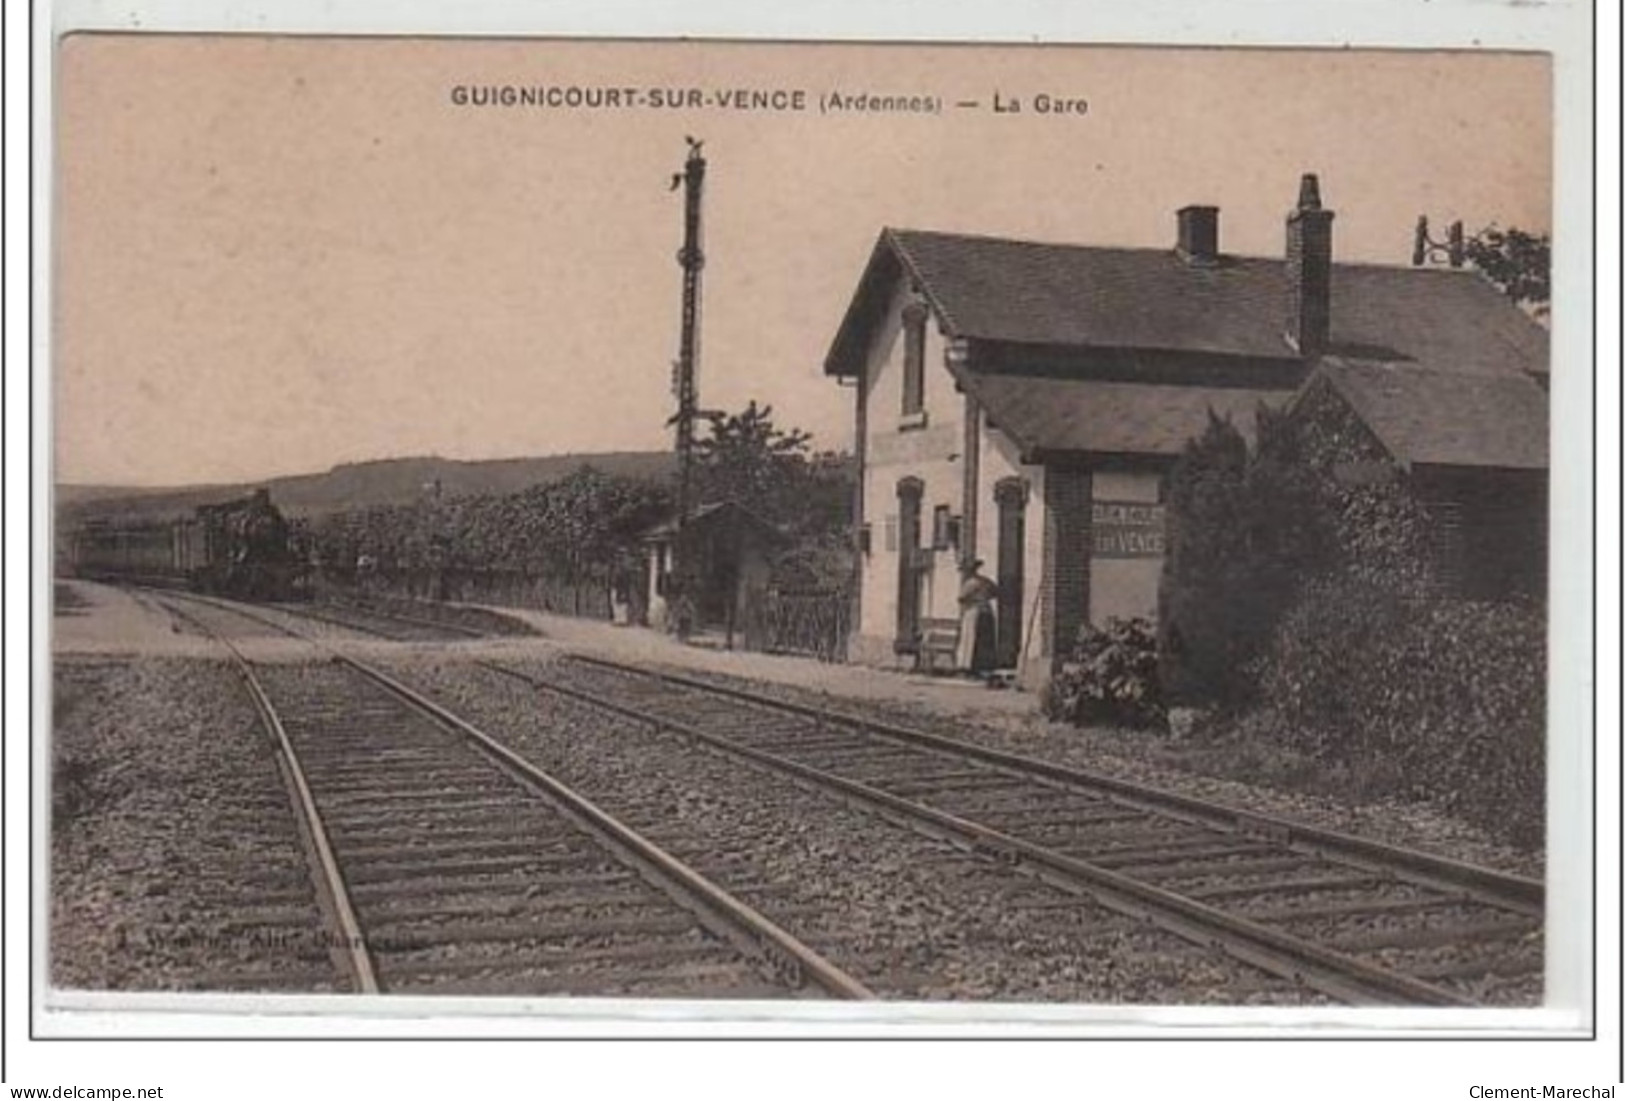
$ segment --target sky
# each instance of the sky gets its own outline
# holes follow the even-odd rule
[[[670,446],[671,364],[678,349],[682,197],[668,188],[686,153],[684,134],[703,138],[708,161],[700,396],[705,408],[737,409],[754,398],[831,450],[851,447],[852,393],[823,375],[822,362],[880,228],[891,225],[1084,244],[1172,247],[1175,209],[1192,202],[1220,206],[1222,249],[1278,257],[1301,173],[1318,173],[1340,260],[1408,264],[1416,216],[1546,231],[1551,227],[1551,66],[1541,54],[1344,51],[71,35],[59,45],[53,190],[52,369],[56,481],[153,486],[238,481],[410,454],[476,459]],[[455,103],[454,88],[495,86],[636,90],[632,107],[479,107]],[[828,94],[937,97],[940,113],[824,112]],[[781,93],[779,109],[736,110],[732,90]],[[694,90],[706,101],[676,110],[654,105],[653,91]],[[1083,113],[1038,112],[1038,96],[1087,103]]]

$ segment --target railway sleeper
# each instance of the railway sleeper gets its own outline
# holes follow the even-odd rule
[[[359,679],[359,673],[335,661],[325,684],[282,691],[284,695],[298,694],[293,701],[284,701],[278,709],[287,733],[305,748],[321,756],[334,757],[349,751],[370,751],[385,760],[405,760],[432,750],[449,739],[447,735],[376,687]]]
[[[382,825],[351,831],[329,830],[335,838],[347,838],[380,846],[400,844],[404,847],[439,843],[451,846],[477,841],[524,843],[534,847],[540,838],[555,836],[558,830],[542,829],[522,824],[515,826],[513,815],[467,820],[455,825],[436,823],[428,827],[414,822],[397,826]]]
[[[559,842],[553,842],[546,848],[534,833],[521,833],[499,838],[486,838],[476,832],[459,841],[446,841],[438,833],[418,844],[388,844],[371,847],[352,846],[345,849],[346,864],[379,863],[404,863],[438,859],[455,860],[468,857],[548,854]],[[412,835],[421,838],[421,834]]]
[[[375,787],[368,791],[355,793],[335,792],[323,785],[318,778],[316,798],[325,815],[349,812],[364,813],[372,808],[412,810],[420,807],[457,812],[471,809],[494,810],[513,809],[515,799],[495,797],[486,792],[399,789],[382,791]]]
[[[607,885],[624,884],[636,885],[639,890],[646,889],[641,880],[629,870],[619,869],[612,871],[545,876],[530,876],[513,881],[525,889],[494,900],[483,886],[490,881],[477,881],[473,885],[453,884],[443,889],[436,885],[414,885],[412,889],[388,893],[376,893],[367,901],[366,909],[369,914],[380,918],[400,914],[421,914],[431,917],[437,913],[465,913],[478,916],[521,908],[527,903],[579,892],[592,892]],[[424,899],[454,899],[469,898],[466,910],[460,903],[432,902],[429,909],[419,909]]]
[[[444,746],[426,746],[411,748],[389,748],[376,746],[376,736],[360,739],[360,745],[348,746],[344,752],[328,752],[321,747],[333,744],[316,732],[307,741],[316,743],[297,747],[302,760],[308,767],[318,764],[336,774],[374,775],[381,771],[404,771],[445,763],[447,754]],[[370,743],[371,749],[362,760],[358,760],[356,754],[367,749]]]
[[[1006,820],[1027,825],[1042,825],[1053,820],[1059,823],[1128,820],[1142,820],[1147,816],[1141,811],[1125,808],[1106,800],[1080,796],[1075,792],[1056,792],[1056,799],[1036,806],[1025,803],[996,811]]]
[[[742,716],[734,712],[707,713],[688,710],[673,710],[668,701],[656,700],[645,701],[651,711],[677,724],[704,730],[727,738],[760,737],[765,724],[770,727],[774,735],[781,735],[786,732],[804,730],[807,739],[819,738],[820,734],[814,727],[801,728],[787,722],[781,717],[764,714]]]
[[[491,772],[488,766],[460,766],[435,768],[426,764],[407,767],[325,767],[319,772],[324,788],[338,792],[378,790],[405,781],[421,785],[438,784],[448,793],[467,790],[468,786],[488,783]]]
[[[959,771],[927,775],[896,773],[862,777],[864,782],[898,794],[928,795],[953,792],[972,792],[1017,787],[1031,788],[1030,781],[1020,777],[982,771]]]
[[[442,810],[434,805],[412,808],[404,807],[374,812],[329,813],[318,796],[317,802],[322,811],[323,819],[334,832],[361,832],[373,827],[387,827],[407,821],[421,831],[435,830],[445,826],[461,824],[489,823],[493,825],[503,822],[513,823],[516,811],[524,810],[535,811],[542,809],[540,802],[524,807],[516,806],[513,800],[494,800],[485,806],[467,805]],[[476,815],[472,811],[491,812]]]
[[[1280,922],[1294,920],[1414,911],[1461,905],[1470,901],[1465,895],[1433,894],[1401,899],[1366,898],[1296,907],[1287,906],[1245,911],[1243,915],[1250,920],[1261,922]]]
[[[1111,863],[1102,859],[1099,866],[1128,867],[1141,863],[1149,866],[1166,861],[1170,855],[1186,860],[1190,855],[1178,853],[1169,854],[1168,847],[1183,844],[1189,844],[1194,840],[1189,832],[1172,831],[1116,833],[1103,836],[1073,833],[1060,834],[1044,831],[1012,829],[1007,832],[1027,842],[1094,863],[1097,856],[1103,857],[1114,852],[1146,854],[1141,858],[1130,858]],[[1212,838],[1207,838],[1206,845],[1212,845]]]
[[[471,975],[489,972],[564,972],[601,964],[642,967],[740,960],[739,952],[731,946],[717,940],[697,941],[689,939],[653,943],[643,940],[623,946],[590,949],[564,948],[524,950],[498,955],[467,956],[455,959],[389,959],[386,965],[392,979],[413,975]]]
[[[807,751],[839,762],[846,761],[857,763],[873,762],[879,764],[929,759],[935,762],[949,761],[958,762],[962,759],[909,746],[875,742],[857,735],[840,740],[822,739],[826,746],[819,748],[807,740],[783,742],[781,750],[752,742],[752,747],[768,752]]]
[[[1194,859],[1221,858],[1259,855],[1280,850],[1264,843],[1234,842],[1216,842],[1213,837],[1182,841],[1172,841],[1162,845],[1127,847],[1108,847],[1092,851],[1088,861],[1098,866],[1109,868],[1128,866],[1153,866],[1160,863]]]
[[[337,778],[352,778],[358,774],[388,777],[419,775],[439,769],[469,767],[469,760],[450,760],[454,747],[449,744],[429,745],[409,754],[392,752],[389,747],[404,741],[421,741],[421,737],[409,729],[400,731],[404,719],[399,713],[377,717],[368,731],[353,739],[341,739],[334,735],[324,734],[319,726],[314,734],[304,734],[285,724],[285,728],[305,770],[314,775],[332,775]]]
[[[1150,826],[1160,829],[1190,831],[1191,824],[1160,818],[1156,815],[1130,808],[1119,808],[1109,811],[1070,813],[1063,808],[1056,808],[1056,813],[1066,815],[1053,821],[1022,821],[1022,814],[1029,814],[1036,819],[1046,819],[1050,813],[1048,808],[1032,806],[1032,800],[1026,799],[1023,806],[1009,809],[991,808],[986,813],[1004,816],[1001,820],[1013,819],[1013,826],[1026,829],[1085,830],[1108,837],[1135,829],[1145,831]]]
[[[663,911],[655,915],[619,917],[615,916],[596,916],[568,921],[435,922],[406,924],[397,922],[376,923],[365,933],[368,944],[382,966],[388,966],[388,959],[399,954],[424,951],[443,947],[483,943],[541,943],[603,940],[618,935],[643,936],[651,934],[670,934],[696,928],[696,920],[688,914],[672,915],[664,899],[650,899],[644,908]]]
[[[648,892],[641,882],[630,876],[626,890],[610,891],[602,888],[495,900],[487,899],[458,903],[440,903],[429,906],[405,905],[401,906],[369,905],[368,912],[372,920],[407,923],[426,922],[450,918],[473,918],[490,919],[520,916],[526,914],[597,908],[603,909],[621,907],[646,901]]]
[[[551,866],[548,858],[530,854],[520,854],[456,860],[442,858],[409,863],[358,862],[351,859],[345,859],[345,877],[352,886],[383,882],[397,882],[421,878],[444,878],[471,875],[483,875]]]
[[[410,882],[393,881],[358,885],[351,891],[352,896],[362,904],[375,900],[416,896],[508,893],[520,895],[541,890],[537,877],[528,870],[525,874],[504,876],[426,877]],[[590,869],[603,869],[611,863],[606,857],[594,854],[560,866],[579,867],[584,873]]]
[[[1383,882],[1383,878],[1373,873],[1357,875],[1338,875],[1253,882],[1239,885],[1229,884],[1190,888],[1180,891],[1183,896],[1202,901],[1214,901],[1229,898],[1283,894],[1296,894],[1356,888],[1370,889]]]
[[[1208,844],[1220,843],[1224,838],[1179,823],[1137,822],[1112,825],[1100,829],[1085,825],[1070,827],[1055,825],[1039,827],[1013,827],[1011,831],[1048,847],[1083,850],[1094,853],[1117,849],[1161,850],[1163,846],[1200,840]]]
[[[1192,861],[1185,863],[1142,865],[1127,865],[1116,870],[1135,879],[1158,882],[1188,879],[1194,880],[1216,878],[1233,879],[1239,877],[1297,870],[1304,870],[1329,867],[1320,857],[1309,855],[1293,855],[1289,856],[1227,862]]]
[[[809,730],[806,735],[788,738],[782,737],[764,737],[747,730],[742,738],[737,731],[731,738],[756,750],[776,755],[789,754],[850,753],[855,754],[868,753],[881,754],[881,749],[853,735],[826,736]],[[897,751],[886,750],[885,756],[903,759],[903,754],[918,757],[920,753],[899,747]]]
[[[803,753],[793,750],[760,750],[822,771],[843,775],[859,775],[892,773],[901,776],[918,775],[921,765],[940,769],[942,762],[922,762],[917,755],[883,755],[864,753]],[[898,771],[899,766],[913,767],[914,772]]]
[[[422,993],[440,996],[464,995],[505,996],[638,996],[663,995],[668,997],[705,998],[734,997],[744,999],[783,998],[784,989],[763,983],[760,979],[748,981],[756,973],[743,962],[733,965],[715,965],[680,976],[654,974],[635,968],[618,971],[567,972],[543,975],[479,978],[423,985]]]

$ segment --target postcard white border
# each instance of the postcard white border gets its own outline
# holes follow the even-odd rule
[[[73,29],[415,35],[1029,42],[1156,45],[1375,47],[1542,50],[1555,54],[1554,362],[1584,364],[1592,358],[1592,256],[1568,243],[1594,240],[1590,12],[1585,4],[1486,3],[1481,0],[1347,0],[1334,4],[1284,4],[1261,0],[1061,6],[1034,2],[958,4],[842,2],[779,9],[738,2],[658,6],[626,3],[488,3],[471,12],[454,3],[350,5],[342,10],[316,0],[272,4],[66,0],[40,8],[34,29],[35,86],[32,357],[48,363],[49,288],[43,277],[49,242],[51,42]],[[1618,741],[1604,736],[1592,760],[1593,668],[1605,676],[1609,664],[1592,665],[1593,610],[1619,606],[1607,580],[1592,592],[1593,541],[1593,491],[1618,478],[1616,465],[1596,487],[1592,477],[1611,465],[1600,451],[1593,469],[1593,412],[1618,406],[1617,378],[1592,390],[1553,370],[1553,576],[1550,729],[1582,731],[1584,736],[1553,740],[1549,757],[1548,941],[1570,957],[1547,977],[1553,1002],[1582,1015],[1550,1010],[1445,1025],[1446,1034],[1553,1036],[1587,1030],[1593,993],[1606,1020],[1618,995],[1617,908],[1618,802],[1597,808],[1600,930],[1590,928],[1591,861],[1573,855],[1592,852],[1592,784],[1609,789],[1618,773]],[[204,1005],[187,999],[160,1013],[105,1013],[95,1000],[52,993],[48,999],[73,1011],[36,1018],[40,1033],[83,1034],[101,1026],[121,1034],[228,1035],[280,1033],[280,1022],[301,1021],[331,1034],[462,1034],[466,1018],[429,1020],[404,1013],[318,1019],[173,1012]],[[696,1031],[708,1035],[784,1034],[790,1021],[810,1036],[828,1032],[832,1020],[824,1013],[716,1018],[703,1010],[673,1025],[630,1006],[582,1006],[546,1017],[564,1036],[609,1023],[611,1033]],[[1145,1029],[1224,1036],[1279,1035],[1280,1026],[1231,1012],[1220,1024],[1174,1011],[1140,1010],[1105,1021],[1083,1011],[1058,1031],[1106,1038]],[[891,1020],[905,1031],[954,1035],[970,1024],[986,1035],[1053,1034],[1058,1024],[1046,1014],[1000,1015],[931,1005]],[[45,922],[44,898],[12,859],[7,866],[8,1030],[39,1007],[14,996],[28,931],[19,901],[32,895],[36,928]],[[49,469],[48,388],[35,381],[31,422],[35,491]],[[1396,1028],[1408,1036],[1439,1036],[1399,1011],[1369,1011],[1360,1028]],[[35,562],[49,563],[47,494],[35,492],[32,515]],[[9,794],[20,780],[42,781],[43,762],[29,778],[15,737],[7,739]],[[8,852],[26,835],[28,801],[7,801]],[[485,1035],[538,1024],[527,1015],[476,1018]],[[847,1011],[834,1017],[836,1032],[896,1033]],[[31,729],[45,721],[48,691],[32,699]],[[17,471],[16,433],[8,433],[8,489]],[[7,589],[14,596],[14,553],[18,540],[7,540]],[[33,638],[45,638],[44,602],[34,606]],[[16,615],[7,619],[9,654],[30,652],[14,643]],[[1347,1025],[1327,1019],[1318,1035],[1345,1035]],[[16,368],[7,377],[8,398],[16,397]],[[1607,689],[1595,701],[1608,721]],[[14,268],[15,252],[7,251],[8,284]],[[8,400],[8,428],[20,403]],[[1594,932],[1600,955],[1588,960]]]

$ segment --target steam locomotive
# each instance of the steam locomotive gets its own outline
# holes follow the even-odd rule
[[[220,504],[200,506],[193,514],[170,521],[91,520],[72,532],[70,559],[75,574],[92,579],[119,580],[169,587],[186,587],[197,591],[251,601],[285,601],[303,597],[307,584],[308,550],[262,488],[247,496]]]

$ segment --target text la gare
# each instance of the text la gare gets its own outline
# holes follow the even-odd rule
[[[1020,114],[1027,110],[1034,114],[1082,117],[1088,113],[1089,105],[1086,98],[1059,96],[1043,93],[1031,97],[1030,103],[1025,106],[1021,97],[1008,95],[995,90],[992,100],[992,111],[998,114]]]

